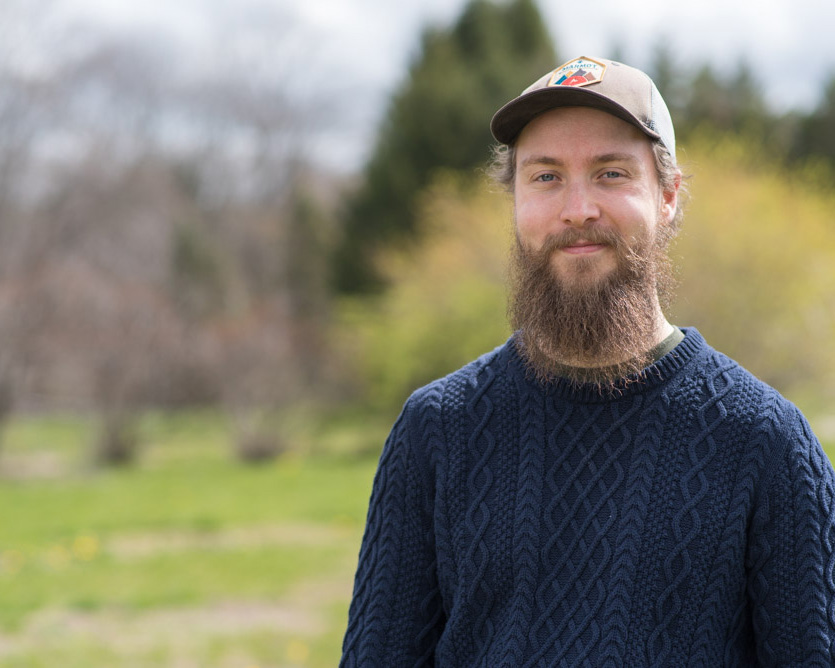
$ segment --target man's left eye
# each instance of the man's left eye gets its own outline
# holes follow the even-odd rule
[[[617,171],[612,170],[604,173],[604,177],[608,179],[621,177],[622,175],[621,173]]]

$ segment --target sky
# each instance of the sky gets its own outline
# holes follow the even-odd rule
[[[288,29],[276,39],[286,43],[287,58],[276,64],[277,69],[290,67],[307,78],[312,88],[319,81],[340,91],[334,119],[315,146],[325,160],[350,171],[365,160],[388,97],[405,75],[407,64],[415,55],[421,30],[428,25],[447,25],[455,20],[467,0],[177,0],[36,0],[49,7],[52,21],[87,25],[118,33],[137,31],[167,35],[195,53],[203,53],[207,62],[221,53],[231,31],[246,31],[252,17],[269,17]],[[777,110],[808,109],[818,101],[823,80],[835,70],[835,42],[830,34],[835,21],[835,0],[701,0],[694,2],[598,0],[584,5],[581,13],[574,10],[575,4],[556,0],[540,0],[539,5],[560,53],[566,60],[581,55],[607,57],[616,49],[627,63],[640,67],[648,66],[654,46],[665,40],[683,67],[710,62],[718,71],[734,69],[743,57],[764,89],[767,101]],[[33,0],[3,0],[22,5]]]

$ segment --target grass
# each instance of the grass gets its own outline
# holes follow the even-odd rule
[[[138,427],[145,447],[135,467],[96,471],[87,465],[87,448],[96,433],[90,421],[73,415],[17,419],[6,429],[0,460],[0,668],[64,668],[198,666],[202,668],[320,668],[337,665],[376,457],[388,426],[343,415],[305,430],[298,416],[286,425],[293,436],[289,451],[272,463],[256,466],[242,464],[231,457],[230,429],[223,417],[212,412],[146,416]]]
[[[357,456],[345,445],[338,455],[326,456],[303,446],[293,447],[276,461],[255,467],[232,459],[228,424],[216,414],[149,415],[139,426],[145,448],[136,467],[95,471],[87,465],[87,447],[96,432],[88,420],[73,416],[19,419],[8,426],[0,456],[0,534],[0,666],[240,666],[244,668],[275,666],[334,666],[337,661],[376,458],[372,455],[380,427],[372,427]],[[349,437],[352,448],[363,438],[355,426]],[[345,436],[323,434],[336,443],[345,442]]]

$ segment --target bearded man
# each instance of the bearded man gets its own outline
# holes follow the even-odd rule
[[[465,367],[417,391],[407,402],[386,443],[375,479],[343,651],[343,666],[835,666],[835,473],[803,416],[789,401],[707,344],[696,329],[672,327],[661,310],[671,285],[666,249],[680,222],[681,173],[676,166],[674,128],[665,103],[646,73],[613,61],[582,56],[545,75],[495,114],[490,128],[500,144],[495,172],[514,197],[516,240],[510,313],[516,332],[507,343]]]

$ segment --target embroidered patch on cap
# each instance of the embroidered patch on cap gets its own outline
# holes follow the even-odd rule
[[[581,87],[601,81],[606,71],[606,65],[590,58],[580,57],[568,62],[554,70],[547,86],[566,86]]]

